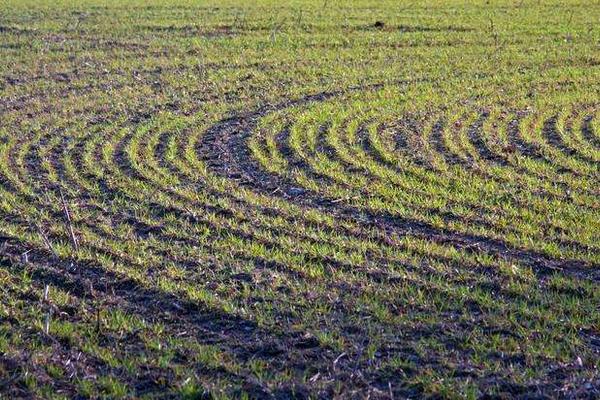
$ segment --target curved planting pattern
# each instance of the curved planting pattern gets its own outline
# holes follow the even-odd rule
[[[600,394],[600,94],[598,5],[527,2],[490,5],[452,1],[443,4],[354,1],[342,6],[307,0],[283,6],[265,1],[255,4],[135,3],[34,5],[8,1],[0,27],[0,394],[10,397],[93,397],[285,398],[528,397],[594,398]]]

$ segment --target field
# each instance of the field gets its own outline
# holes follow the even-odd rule
[[[600,3],[575,0],[449,1],[301,0],[279,1],[6,0],[0,4],[0,398],[107,398],[270,399],[541,398],[600,398]]]

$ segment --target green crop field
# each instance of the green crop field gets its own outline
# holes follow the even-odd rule
[[[463,398],[472,399],[595,399],[600,397],[600,2],[577,0],[339,0],[196,0],[3,0],[0,4],[0,398],[347,399]]]

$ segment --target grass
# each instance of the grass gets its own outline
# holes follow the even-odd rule
[[[317,0],[239,2],[44,1],[9,0],[0,7],[0,398],[388,398],[592,398],[600,396],[600,124],[599,5],[573,1],[382,1],[356,0],[340,3]]]

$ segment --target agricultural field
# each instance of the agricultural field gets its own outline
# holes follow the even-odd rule
[[[573,0],[393,0],[254,0],[80,0],[4,0],[0,5],[0,399],[38,398],[337,399],[465,398],[469,399],[600,398],[600,2]]]

